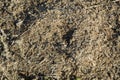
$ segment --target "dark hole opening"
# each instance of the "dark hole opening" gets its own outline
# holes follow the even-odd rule
[[[35,76],[33,75],[28,75],[20,73],[19,72],[19,76],[25,79],[26,80],[31,80],[35,79]]]
[[[70,40],[72,39],[73,35],[74,31],[75,33],[76,28],[69,30],[65,35],[64,34],[62,38],[67,42],[67,46],[71,45],[70,44]]]

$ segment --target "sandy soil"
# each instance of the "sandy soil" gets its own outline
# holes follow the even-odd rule
[[[120,0],[0,0],[0,80],[120,80]]]

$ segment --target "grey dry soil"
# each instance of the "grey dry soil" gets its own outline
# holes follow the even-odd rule
[[[0,0],[0,80],[120,80],[120,0]]]

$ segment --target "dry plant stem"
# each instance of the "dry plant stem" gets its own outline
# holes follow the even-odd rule
[[[27,30],[18,36],[20,37],[24,35],[26,33],[31,30],[32,26],[34,25],[37,20],[35,20],[28,29],[29,30]]]
[[[112,2],[116,2],[120,0],[115,0]]]
[[[7,36],[1,28],[0,30],[2,34],[1,36],[0,34],[0,39],[4,46],[4,49],[5,53],[3,54],[5,54],[7,59],[9,59],[10,55],[9,48],[8,47],[8,43],[4,40],[6,40]],[[0,68],[4,73],[2,74],[7,76],[5,77],[8,78],[6,77],[10,76],[7,71],[6,68],[7,70],[6,66],[2,66],[2,65],[1,63]],[[3,80],[4,78],[4,76],[2,76],[1,80],[2,79]],[[5,80],[6,80],[7,79],[5,79]]]
[[[8,59],[10,56],[10,54],[8,44],[5,40],[6,40],[7,36],[3,30],[1,28],[0,30],[2,34],[1,36],[0,34],[1,42],[3,43],[5,52],[7,56]]]

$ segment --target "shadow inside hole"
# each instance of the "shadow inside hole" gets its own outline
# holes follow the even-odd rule
[[[24,80],[31,80],[35,79],[35,76],[33,75],[28,75],[21,73],[17,74],[22,78],[24,78]]]
[[[74,31],[75,33],[76,28],[72,29],[71,29],[67,32],[66,32],[65,36],[64,34],[62,38],[67,42],[67,48],[70,44],[70,40],[72,39],[73,35]]]
[[[76,76],[74,75],[70,75],[70,80],[76,80]]]

